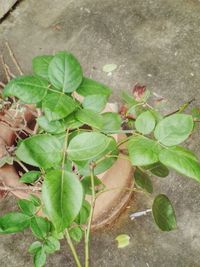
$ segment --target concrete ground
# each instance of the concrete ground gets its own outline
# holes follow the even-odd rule
[[[9,41],[23,69],[28,74],[31,70],[31,58],[39,54],[47,54],[62,50],[72,51],[80,60],[85,70],[85,74],[111,86],[114,90],[113,101],[119,100],[120,89],[130,90],[136,82],[146,84],[148,88],[168,99],[164,110],[172,110],[186,100],[196,97],[196,105],[200,106],[200,1],[194,0],[109,0],[52,0],[24,0],[19,3],[15,10],[0,24],[0,42],[1,52],[5,52],[3,45],[5,39]],[[127,215],[136,210],[141,210],[148,207],[150,203],[143,197],[136,195],[133,200],[130,207],[111,229],[107,229],[94,235],[92,241],[92,267],[188,267],[200,267],[200,184],[172,172],[168,178],[162,179],[154,179],[154,191],[166,193],[172,201],[176,211],[178,223],[178,228],[175,232],[165,233],[160,232],[153,223],[151,216],[142,217],[132,222]],[[27,247],[33,239],[29,231],[21,234],[1,236],[0,249],[0,267],[10,267],[33,266],[31,258],[27,251]],[[66,252],[66,246],[64,242],[60,252],[48,258],[47,266],[72,267],[74,264],[69,253]],[[120,233],[130,234],[131,240],[130,245],[124,249],[117,249],[115,238]],[[0,214],[4,213],[15,208],[14,197],[9,197],[0,201]],[[199,130],[190,139],[186,144],[200,156]],[[109,77],[102,69],[104,64],[116,63],[118,67]],[[82,245],[78,248],[81,252]]]

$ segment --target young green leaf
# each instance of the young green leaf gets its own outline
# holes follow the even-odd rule
[[[24,162],[33,166],[40,167],[45,169],[50,168],[61,162],[62,157],[61,155],[61,151],[62,145],[56,137],[48,134],[44,134],[46,135],[35,135],[28,138],[20,142],[19,146],[16,151],[16,154],[18,158]]]
[[[152,208],[152,212],[155,222],[159,228],[163,231],[169,231],[173,230],[177,228],[176,219],[175,213],[172,205],[170,201],[166,195],[161,194],[155,197]]]
[[[31,221],[30,226],[33,233],[37,238],[41,239],[45,239],[48,234],[50,230],[51,224],[50,226],[49,220],[48,222],[45,218],[37,216],[35,216],[31,218]]]
[[[129,156],[133,165],[136,166],[143,166],[155,163],[155,162],[159,161],[159,160],[158,156],[161,149],[162,149],[159,144],[155,141],[141,136],[137,136],[132,138],[128,141],[127,147],[128,147]]]
[[[31,216],[36,212],[36,208],[34,204],[30,201],[25,199],[19,199],[17,203],[18,203],[18,205],[24,214]]]
[[[78,61],[71,53],[65,52],[58,52],[51,61],[49,65],[48,72],[49,79],[52,85],[54,86],[60,91],[67,93],[73,92],[74,91],[78,88],[82,81],[83,76],[82,71],[82,69]]]
[[[155,126],[156,122],[154,117],[150,111],[146,111],[142,113],[137,117],[137,118],[135,122],[135,126],[137,131],[145,135],[148,134],[150,134],[153,130]]]
[[[138,187],[143,189],[147,191],[148,193],[152,193],[153,192],[153,188],[152,183],[148,174],[144,172],[143,172],[139,169],[137,168],[134,173],[135,182]]]
[[[155,175],[159,177],[165,177],[169,175],[169,169],[164,165],[160,162],[156,162],[158,163],[155,163],[147,167],[147,171],[148,170]]]
[[[102,114],[103,122],[103,127],[100,129],[105,132],[110,132],[120,130],[121,128],[122,121],[120,115],[116,113],[111,112],[107,112]]]
[[[77,242],[80,242],[83,236],[83,233],[80,227],[76,226],[77,227],[74,227],[69,230],[69,234],[72,239]]]
[[[38,253],[36,252],[42,248],[42,243],[38,241],[36,241],[34,242],[30,245],[28,250],[29,252],[29,253],[33,254]]]
[[[81,84],[77,90],[77,93],[85,97],[91,95],[103,95],[107,96],[107,97],[111,95],[112,91],[111,89],[104,85],[96,81],[92,80],[88,78],[84,78]]]
[[[118,242],[118,248],[123,248],[129,245],[130,241],[130,236],[125,234],[120,234],[122,235],[118,235],[115,240]]]
[[[38,179],[40,176],[40,172],[38,171],[30,171],[26,173],[21,176],[20,181],[20,182],[25,183],[33,183],[38,180]]]
[[[46,253],[50,254],[55,252],[56,251],[60,250],[60,243],[58,239],[52,236],[51,236],[47,238],[44,244],[44,249]]]
[[[29,195],[29,200],[37,207],[39,207],[41,205],[41,201],[40,198],[32,194]]]
[[[48,120],[45,116],[40,116],[42,117],[37,118],[37,122],[40,127],[47,132],[53,134],[57,134],[65,132],[66,128],[65,124],[63,120],[49,121]]]
[[[81,133],[73,138],[70,142],[67,150],[68,156],[71,160],[78,161],[86,161],[95,157],[99,155],[106,150],[106,149],[110,143],[110,138],[100,133],[94,132],[83,132],[85,133]]]
[[[46,255],[43,247],[42,247],[38,249],[34,256],[34,266],[37,267],[43,267],[45,265],[46,261]]]
[[[81,127],[83,124],[83,123],[77,120],[74,113],[71,114],[64,119],[64,123],[66,127],[66,128],[70,129],[73,129]]]
[[[48,88],[48,81],[40,77],[36,76],[20,76],[10,81],[5,87],[3,91],[3,96],[6,97],[11,96],[15,96],[27,104],[33,103],[37,103],[39,102],[46,96]]]
[[[85,199],[83,202],[83,204],[79,213],[75,220],[76,223],[80,225],[86,224],[87,223],[90,212],[91,207],[89,203],[89,201],[88,203]]]
[[[75,113],[75,118],[82,123],[91,126],[92,128],[101,129],[103,126],[103,119],[101,115],[91,110],[83,109],[79,110]]]
[[[20,212],[11,212],[13,213],[8,213],[0,217],[0,234],[4,234],[20,232],[29,227],[30,223],[30,217],[27,215]]]
[[[179,144],[187,139],[191,133],[194,125],[192,116],[191,115],[183,114],[174,114],[161,120],[156,127],[154,133],[156,139],[163,144],[167,146],[171,146]]]
[[[169,149],[164,149],[164,150],[160,152],[159,157],[160,161],[165,165],[176,170],[178,172],[184,175],[192,178],[200,182],[200,164],[198,161],[197,157],[190,151],[186,149],[181,147],[175,146],[176,147],[172,147]]]
[[[72,98],[64,94],[56,93],[49,93],[44,99],[42,104],[42,108],[44,111],[45,115],[49,121],[52,121],[59,120],[66,117],[74,111],[77,107],[77,105]]]
[[[52,170],[47,173],[43,184],[42,191],[42,195],[47,213],[50,219],[58,232],[61,232],[72,223],[78,214],[80,210],[82,205],[83,195],[83,189],[81,184],[78,178],[75,174],[62,170]]]
[[[92,194],[91,177],[89,176],[84,177],[81,181],[82,187],[83,185],[84,193],[90,195]],[[102,184],[101,180],[99,178],[95,177],[94,178],[94,185],[97,186]]]
[[[82,104],[84,109],[86,109],[91,110],[96,112],[100,112],[104,109],[108,99],[108,96],[106,95],[89,95],[85,97],[83,102]]]
[[[53,56],[49,55],[44,55],[42,56],[38,56],[34,58],[33,58],[32,62],[32,66],[34,74],[35,74],[46,79],[48,79],[48,68],[50,63],[53,58]]]
[[[128,93],[124,91],[122,93],[122,100],[127,104],[128,108],[130,108],[135,106],[139,103],[134,99],[134,97]]]

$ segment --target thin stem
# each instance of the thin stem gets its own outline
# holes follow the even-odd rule
[[[94,174],[94,167],[95,167],[94,163],[91,163],[90,168],[91,187],[92,189],[91,206],[89,217],[88,223],[85,235],[85,267],[89,267],[89,244],[91,228],[93,215],[95,204],[96,197],[95,194]]]
[[[20,161],[18,159],[14,158],[14,161],[18,163],[23,169],[25,172],[29,172],[29,171],[25,165]]]
[[[37,191],[41,191],[41,188],[39,187],[27,187],[29,186],[25,187],[16,187],[4,186],[0,186],[0,190],[5,191],[12,191],[10,192],[15,191],[19,191],[17,190],[22,191],[30,191],[34,192]]]
[[[16,59],[14,54],[8,42],[5,43],[5,44],[9,52],[11,58],[16,67],[19,72],[20,75],[23,75],[23,72],[19,64]]]
[[[7,82],[11,81],[10,80],[10,77],[7,70],[4,59],[3,55],[0,56],[3,68],[6,76]]]
[[[68,229],[65,229],[65,236],[68,244],[71,250],[73,256],[76,263],[77,267],[82,267],[82,266],[79,259],[74,246],[72,242],[71,237],[70,237]]]

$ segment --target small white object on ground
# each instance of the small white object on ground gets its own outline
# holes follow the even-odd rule
[[[130,215],[131,220],[133,220],[139,217],[144,216],[153,211],[151,209],[147,209],[147,210],[136,212]]]

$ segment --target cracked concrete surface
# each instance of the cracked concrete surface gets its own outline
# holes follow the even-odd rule
[[[40,1],[24,0],[18,6],[0,26],[0,51],[5,52],[3,41],[8,40],[13,48],[18,59],[26,73],[31,72],[31,60],[35,55],[52,53],[58,50],[70,50],[79,58],[85,70],[85,75],[89,76],[110,85],[115,91],[111,100],[118,101],[121,89],[130,90],[136,82],[146,84],[149,89],[167,98],[168,102],[164,107],[166,111],[173,109],[189,99],[196,97],[196,105],[200,106],[200,78],[199,74],[200,66],[200,1],[194,0],[122,0],[100,0],[70,0]],[[178,223],[178,230],[168,233],[162,233],[155,227],[150,216],[146,216],[131,222],[128,217],[129,212],[149,207],[150,201],[139,195],[135,195],[130,207],[111,228],[97,233],[92,238],[92,257],[91,266],[96,267],[161,267],[200,267],[200,185],[194,181],[172,172],[168,178],[162,179],[153,178],[154,184],[154,194],[161,192],[166,193],[172,201],[176,211]],[[32,266],[32,260],[26,249],[33,239],[28,231],[18,234],[1,236],[0,249],[0,266],[5,267]],[[70,254],[66,253],[66,244],[62,242],[62,248],[60,252],[48,258],[47,266],[74,266]],[[117,249],[114,238],[122,232],[131,235],[131,244],[125,249]],[[186,144],[200,156],[199,128]],[[0,201],[0,209],[1,215],[9,210],[15,209],[14,197],[10,197]],[[109,63],[115,63],[118,67],[110,77],[101,68]],[[82,243],[79,248],[81,254]]]

